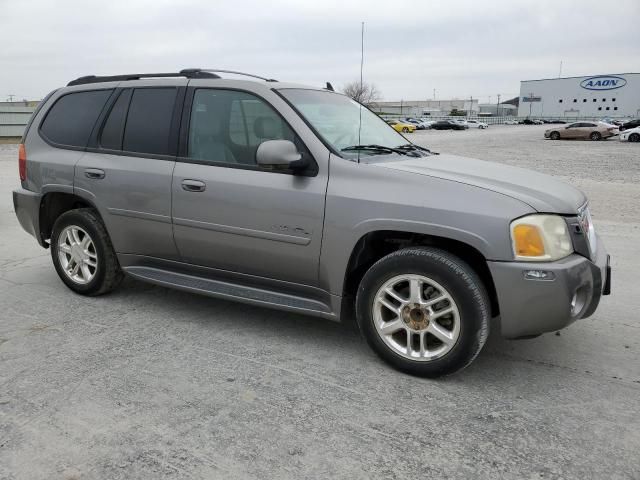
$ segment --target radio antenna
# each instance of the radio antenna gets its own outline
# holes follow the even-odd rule
[[[361,22],[361,51],[360,74],[360,89],[361,100],[364,100],[363,95],[364,91],[363,84],[363,73],[364,51],[364,22]],[[362,116],[362,105],[360,105],[359,116],[359,121],[358,142],[359,146],[361,143],[361,138]],[[360,160],[360,150],[358,150],[358,164]]]

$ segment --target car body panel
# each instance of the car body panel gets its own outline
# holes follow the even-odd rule
[[[422,175],[449,180],[482,188],[520,200],[540,212],[573,213],[586,202],[586,197],[581,191],[553,177],[526,169],[448,154],[442,154],[426,159],[410,159],[406,158],[388,162],[378,163],[382,167]]]

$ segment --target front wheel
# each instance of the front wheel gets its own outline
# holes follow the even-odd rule
[[[124,277],[106,230],[100,218],[93,209],[84,208],[69,211],[61,215],[54,223],[51,239],[51,254],[54,266],[61,280],[72,290],[77,293],[90,296],[100,295],[112,291]]]
[[[403,127],[402,130],[403,133],[409,133],[409,128],[407,127]]]
[[[629,142],[640,142],[640,134],[636,133],[634,133],[630,135],[628,139]]]
[[[590,139],[593,141],[598,141],[602,139],[602,135],[598,132],[592,132],[590,135]]]
[[[560,135],[559,132],[553,131],[555,132],[551,132],[550,137],[550,139],[554,140],[558,140],[560,139]]]
[[[356,302],[356,312],[359,325],[368,343],[379,356],[394,367],[411,374],[428,377],[436,377],[452,373],[469,365],[481,350],[488,336],[490,318],[488,297],[483,284],[473,269],[459,258],[445,251],[433,248],[413,247],[396,251],[381,259],[368,270],[359,286]]]

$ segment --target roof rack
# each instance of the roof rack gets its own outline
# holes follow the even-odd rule
[[[227,73],[246,76],[263,80],[269,82],[276,82],[277,80],[246,73],[231,70],[203,69],[191,68],[189,69],[184,69],[176,73],[153,73],[131,74],[108,76],[98,76],[92,75],[80,77],[68,83],[67,86],[72,86],[104,82],[121,81],[136,80],[146,78],[160,78],[183,77],[194,79],[208,78],[209,79],[217,79],[222,78],[215,73]]]

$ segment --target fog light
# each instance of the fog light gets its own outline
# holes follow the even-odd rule
[[[555,275],[552,271],[540,270],[525,270],[524,273],[524,278],[530,280],[543,280],[550,281],[555,279]]]

